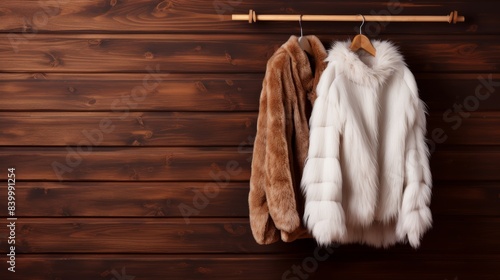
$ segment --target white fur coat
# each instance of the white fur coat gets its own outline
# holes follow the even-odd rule
[[[374,58],[363,51],[356,53],[349,50],[350,42],[335,42],[327,57],[328,65],[317,86],[317,96],[310,121],[310,142],[307,161],[300,186],[306,198],[304,221],[309,230],[320,245],[328,245],[333,242],[344,243],[359,242],[383,248],[406,239],[414,247],[419,247],[421,236],[431,227],[432,217],[429,207],[431,195],[431,176],[428,160],[428,149],[425,143],[426,124],[424,104],[419,98],[415,80],[395,46],[387,41],[372,41],[377,53]]]

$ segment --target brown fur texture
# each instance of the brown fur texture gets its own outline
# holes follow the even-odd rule
[[[326,50],[318,38],[314,36],[306,36],[312,48],[311,61],[308,56],[300,47],[296,35],[292,37],[275,52],[268,62],[261,95],[256,137],[254,147],[249,197],[250,224],[254,238],[260,244],[269,244],[280,240],[290,242],[299,238],[310,237],[302,222],[304,199],[300,189],[300,183],[309,144],[309,130],[308,123],[314,101],[316,97],[316,86],[323,71],[326,67]]]

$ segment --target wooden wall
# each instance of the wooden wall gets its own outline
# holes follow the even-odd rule
[[[6,170],[15,166],[17,181],[16,273],[7,272],[6,255],[8,251],[4,221],[0,233],[2,258],[0,274],[2,279],[374,279],[500,279],[500,36],[499,2],[494,0],[420,1],[357,1],[153,0],[1,0],[0,6],[0,168],[3,180],[0,196],[1,218],[7,221]],[[258,102],[266,61],[291,34],[299,34],[297,22],[262,22],[255,24],[228,21],[230,13],[247,13],[250,7],[260,13],[349,14],[446,14],[455,9],[466,16],[466,22],[454,25],[443,23],[368,23],[364,32],[373,38],[390,39],[398,44],[417,80],[422,99],[429,105],[428,129],[432,154],[434,228],[424,237],[420,250],[413,250],[406,244],[383,251],[355,245],[317,251],[312,240],[266,246],[256,245],[249,230],[247,197],[252,145],[258,111]],[[320,23],[304,22],[304,33],[317,35],[327,47],[334,40],[344,40],[355,35],[357,23]]]

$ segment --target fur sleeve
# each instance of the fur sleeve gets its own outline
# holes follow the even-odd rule
[[[334,68],[331,63],[322,75],[317,88],[318,97],[315,102],[310,122],[310,142],[307,160],[304,170],[301,185],[302,190],[306,198],[304,221],[319,245],[328,245],[337,240],[342,239],[346,232],[345,217],[342,205],[342,177],[339,156],[339,151],[342,122],[340,116],[339,99],[340,95],[336,86],[333,82],[334,74]]]
[[[406,68],[405,75],[405,83],[406,87],[402,90],[411,96],[410,108],[407,111],[408,123],[409,125],[406,139],[405,158],[405,183],[401,208],[397,224],[397,233],[398,237],[404,239],[406,236],[411,246],[415,248],[420,245],[420,239],[423,235],[432,225],[432,215],[429,206],[431,198],[431,194],[432,180],[428,161],[429,153],[425,140],[426,129],[425,104],[419,99],[415,82],[412,74]]]
[[[257,124],[257,132],[254,145],[251,176],[250,181],[249,204],[250,224],[254,238],[260,244],[269,244],[277,241],[281,237],[278,229],[291,232],[300,226],[300,220],[296,208],[288,160],[288,145],[286,141],[284,101],[286,89],[283,84],[284,79],[288,78],[285,73],[291,67],[284,64],[289,62],[285,54],[276,54],[268,63],[262,89],[260,100],[259,114]]]
[[[266,157],[265,166],[268,178],[268,183],[266,186],[266,195],[270,214],[277,228],[287,232],[291,232],[297,229],[301,223],[296,204],[295,195],[292,178],[292,172],[290,164],[291,150],[292,143],[287,134],[287,124],[291,125],[292,118],[289,96],[296,96],[292,73],[292,67],[289,55],[283,55],[281,59],[277,60],[274,68],[279,70],[271,73],[266,85],[268,94],[267,101],[267,122]]]

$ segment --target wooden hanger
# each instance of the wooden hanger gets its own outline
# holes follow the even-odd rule
[[[363,21],[360,27],[360,31],[358,35],[356,35],[352,41],[350,48],[354,53],[360,49],[364,50],[371,55],[374,56],[376,55],[376,50],[370,41],[369,38],[362,34],[362,26],[364,25],[365,21],[363,14],[362,16],[361,14]]]
[[[298,40],[299,44],[300,47],[306,52],[311,55],[312,55],[312,48],[307,38],[303,37],[303,31],[301,21],[302,23],[302,15],[300,15],[299,20],[300,30],[301,34]]]

